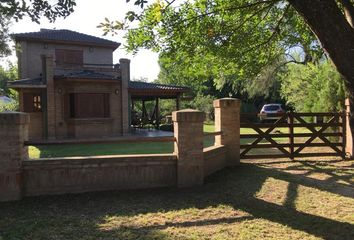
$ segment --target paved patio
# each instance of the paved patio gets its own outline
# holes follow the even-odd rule
[[[173,132],[159,130],[153,129],[149,129],[133,128],[135,129],[131,129],[131,136],[140,137],[168,137],[173,136]]]

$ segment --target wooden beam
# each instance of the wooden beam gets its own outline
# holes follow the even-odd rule
[[[181,96],[179,93],[176,98],[176,111],[180,110],[180,104]]]
[[[159,117],[160,113],[159,108],[159,98],[157,97],[155,101],[155,115],[156,125],[156,129],[159,129],[160,121]]]

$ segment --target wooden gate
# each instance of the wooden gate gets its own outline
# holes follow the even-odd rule
[[[240,155],[241,159],[272,158],[288,158],[292,159],[302,157],[335,156],[339,156],[345,159],[346,123],[346,113],[302,113],[289,112],[285,113],[261,115],[262,114],[252,113],[241,114],[241,150]],[[260,119],[276,119],[271,123],[266,123],[260,122]]]

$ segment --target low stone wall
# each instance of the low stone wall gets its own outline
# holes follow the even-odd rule
[[[204,175],[205,177],[215,172],[224,168],[227,164],[226,154],[226,150],[225,146],[210,146],[212,147],[204,148],[203,152],[204,164]]]
[[[153,154],[149,155],[131,155],[108,156],[55,158],[47,159],[27,160],[23,161],[23,195],[27,196],[83,192],[92,191],[98,191],[118,189],[132,189],[158,187],[176,186],[176,167],[177,161],[176,156],[169,154]]]

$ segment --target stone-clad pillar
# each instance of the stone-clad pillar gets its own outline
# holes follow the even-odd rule
[[[348,97],[345,102],[347,116],[346,119],[346,153],[350,155],[349,157],[354,157],[354,144],[353,137],[351,129],[351,127],[353,128],[354,126],[351,126],[350,123],[350,102]]]
[[[174,134],[176,141],[174,147],[174,152],[177,156],[177,187],[189,187],[203,185],[204,175],[203,143],[203,124],[205,117],[204,112],[188,109],[172,112],[172,119],[174,123]]]
[[[130,60],[128,59],[120,59],[119,62],[120,62],[121,76],[121,97],[122,97],[121,101],[122,105],[121,111],[122,121],[122,135],[129,133],[130,124],[129,119],[129,110],[130,112],[129,103],[129,97],[128,90],[130,78]]]
[[[215,131],[221,131],[222,133],[221,135],[215,136],[215,145],[224,145],[227,150],[227,166],[232,166],[240,164],[240,100],[233,98],[224,98],[222,99],[218,99],[213,102],[215,110]]]
[[[3,201],[19,200],[22,196],[22,161],[28,158],[28,149],[24,145],[24,141],[28,139],[28,131],[29,115],[22,113],[0,113],[0,188],[0,202]]]

